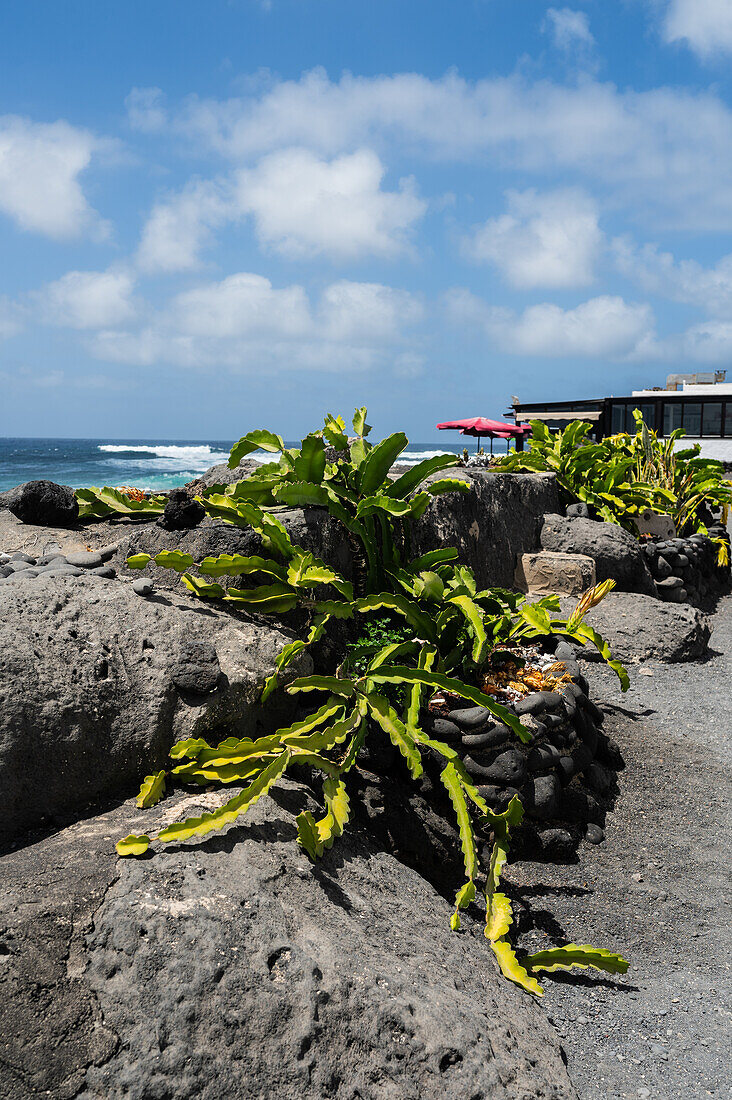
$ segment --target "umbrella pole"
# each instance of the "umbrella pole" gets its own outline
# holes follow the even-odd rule
[[[493,436],[490,437],[491,441],[491,445],[490,449],[491,457],[493,456]]]

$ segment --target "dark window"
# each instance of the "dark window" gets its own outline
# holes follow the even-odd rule
[[[690,403],[683,406],[683,426],[688,436],[698,438],[701,433],[701,403]]]
[[[668,437],[674,430],[682,426],[682,407],[680,403],[664,403],[663,432],[664,436]]]
[[[625,406],[623,405],[617,404],[612,406],[612,419],[611,434],[616,434],[625,430]]]
[[[722,402],[705,402],[703,406],[703,425],[702,432],[703,436],[710,436],[717,437],[721,436],[722,424]]]
[[[649,429],[654,430],[655,428],[655,404],[645,403],[639,406],[639,407],[646,425]]]

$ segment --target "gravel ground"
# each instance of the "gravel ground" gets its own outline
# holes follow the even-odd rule
[[[564,866],[517,863],[506,870],[515,897],[526,906],[524,946],[537,947],[570,941],[608,947],[628,956],[632,966],[624,978],[604,980],[597,972],[545,977],[544,1008],[563,1041],[570,1074],[582,1100],[646,1097],[661,1100],[732,1097],[731,865],[729,793],[731,767],[732,597],[725,597],[713,618],[712,654],[706,661],[676,666],[650,660],[631,669],[632,689],[623,696],[610,670],[589,666],[593,692],[607,714],[606,729],[619,742],[626,761],[614,814],[608,815],[605,841],[597,847],[583,843],[577,864]]]

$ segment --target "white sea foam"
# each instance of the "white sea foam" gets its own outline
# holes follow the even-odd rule
[[[169,445],[159,444],[143,445],[105,444],[97,446],[100,451],[118,457],[106,459],[110,463],[136,468],[171,472],[191,469],[196,472],[205,471],[211,466],[227,461],[229,456],[228,452],[217,450],[208,445]],[[126,457],[135,455],[139,457]]]

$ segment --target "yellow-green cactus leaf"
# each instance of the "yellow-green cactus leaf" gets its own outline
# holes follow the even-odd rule
[[[161,770],[156,773],[149,775],[144,779],[137,797],[136,802],[138,808],[147,808],[156,804],[163,796],[165,792],[165,784],[166,770]]]
[[[487,897],[485,936],[490,942],[494,942],[506,935],[513,921],[512,907],[509,898],[503,893],[497,892]]]
[[[596,948],[590,945],[578,945],[571,943],[561,947],[557,947],[525,956],[520,962],[531,972],[540,971],[552,972],[560,970],[570,970],[575,967],[582,969],[593,968],[613,974],[625,974],[629,967],[629,962],[620,955],[601,948]]]
[[[290,753],[285,751],[268,765],[249,786],[213,812],[172,824],[161,831],[157,836],[162,843],[181,842],[196,837],[202,837],[213,831],[220,830],[243,814],[278,781],[289,763]]]
[[[495,954],[501,970],[505,977],[517,984],[527,991],[538,996],[543,996],[544,990],[535,978],[531,976],[519,962],[514,951],[508,942],[504,940],[491,941],[491,947]]]
[[[150,842],[150,837],[145,834],[138,835],[130,834],[116,843],[116,848],[118,855],[122,857],[137,856],[144,854],[148,849]]]

